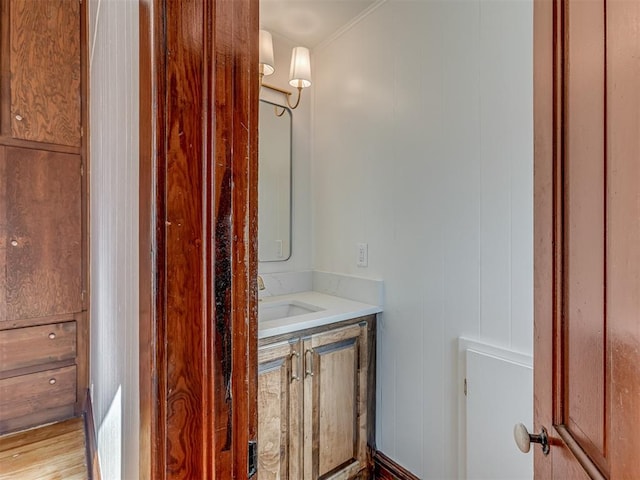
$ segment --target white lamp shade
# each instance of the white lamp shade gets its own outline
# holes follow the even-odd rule
[[[294,47],[292,52],[289,84],[294,87],[300,87],[305,88],[311,86],[311,78],[310,55],[308,48],[304,47]]]
[[[260,30],[259,35],[259,55],[260,73],[266,75],[270,75],[274,73],[274,59],[272,35],[267,30]]]

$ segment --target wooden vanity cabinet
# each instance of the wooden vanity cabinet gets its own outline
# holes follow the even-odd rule
[[[375,316],[368,316],[315,329],[296,332],[289,335],[262,340],[259,351],[258,404],[258,480],[292,479],[317,480],[368,478],[368,440],[373,428],[372,390],[374,386],[374,360]]]
[[[276,479],[302,479],[302,414],[303,386],[301,380],[299,359],[301,346],[300,338],[290,340],[260,347],[258,355],[258,413],[259,420],[258,435],[258,445],[259,457],[258,476],[259,480]]]

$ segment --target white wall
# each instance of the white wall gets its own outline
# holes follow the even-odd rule
[[[310,154],[310,108],[313,86],[303,91],[300,107],[292,111],[292,177],[293,181],[292,202],[292,255],[288,261],[270,262],[259,262],[259,270],[260,274],[311,270],[311,252],[312,244],[311,237]],[[290,102],[295,102],[297,97],[297,89],[288,85],[291,50],[295,45],[289,40],[273,33],[275,64],[275,73],[263,78],[265,83],[294,92]],[[259,98],[275,103],[282,104],[286,101],[283,95],[262,87]]]
[[[90,184],[91,320],[91,371],[92,395],[102,478],[106,480],[138,478],[139,389],[138,374],[138,96],[138,0],[90,0],[90,167]]]
[[[464,0],[418,1],[388,0],[330,43],[314,51],[312,202],[313,213],[314,269],[385,279],[385,311],[379,324],[378,351],[377,448],[422,478],[457,478],[457,372],[456,338],[462,335],[531,355],[532,349],[532,7],[531,0]],[[369,268],[356,268],[356,242],[369,243]]]

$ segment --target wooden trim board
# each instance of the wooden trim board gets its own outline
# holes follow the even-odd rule
[[[89,390],[87,388],[83,407],[83,411],[85,435],[85,440],[87,463],[87,468],[89,475],[89,480],[101,480],[101,477],[99,464],[96,431],[92,406],[92,402]]]
[[[421,480],[416,476],[379,451],[376,450],[373,457],[374,465],[374,479],[379,480]]]

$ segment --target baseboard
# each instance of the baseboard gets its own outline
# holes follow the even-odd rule
[[[379,480],[421,480],[416,476],[401,466],[379,451],[376,451],[373,458],[374,464],[374,479]]]
[[[101,477],[98,458],[97,441],[91,398],[89,390],[87,392],[83,407],[83,413],[85,429],[87,465],[87,469],[90,476],[89,480],[101,480]]]

